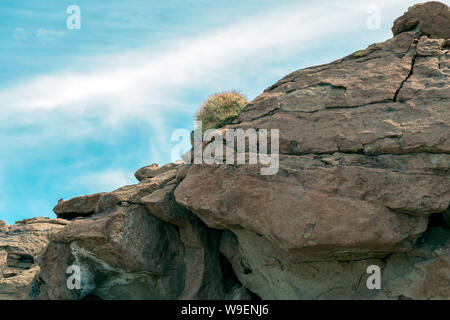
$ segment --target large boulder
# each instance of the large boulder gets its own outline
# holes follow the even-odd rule
[[[450,13],[449,8],[445,4],[435,1],[417,4],[409,8],[407,12],[396,20],[392,28],[392,32],[396,35],[402,32],[409,31],[415,31],[417,35],[425,35],[431,38],[450,39]]]
[[[85,217],[91,215],[95,212],[97,204],[100,198],[104,193],[99,193],[95,194],[89,195],[84,196],[76,197],[65,202],[64,199],[60,199],[56,205],[53,210],[58,218],[67,219],[73,219],[77,217]]]
[[[442,221],[450,202],[450,103],[448,29],[448,6],[432,2],[411,8],[403,18],[417,17],[420,31],[399,27],[402,19],[395,21],[394,37],[331,63],[294,72],[267,89],[244,109],[234,123],[224,129],[279,129],[280,160],[278,174],[270,176],[260,175],[260,165],[191,165],[186,177],[174,191],[176,201],[193,212],[210,227],[230,231],[224,234],[221,250],[232,262],[234,270],[245,287],[263,298],[399,298],[408,297],[417,299],[450,298],[449,292],[436,283],[449,283],[447,232],[440,235],[440,244],[433,249],[426,242],[440,229],[430,228],[430,219]],[[372,263],[383,268],[385,291],[368,291],[361,278]],[[435,255],[426,250],[438,250],[441,254]]]

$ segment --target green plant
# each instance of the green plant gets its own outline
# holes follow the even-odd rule
[[[196,115],[196,119],[202,122],[203,130],[214,128],[220,128],[232,123],[232,122],[238,115],[248,102],[245,96],[236,91],[229,91],[225,92],[219,93],[210,96],[202,105]]]

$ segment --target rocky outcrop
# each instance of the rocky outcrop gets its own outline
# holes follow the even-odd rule
[[[231,272],[231,267],[219,253],[220,232],[207,228],[193,213],[177,204],[174,200],[173,191],[186,174],[187,166],[180,163],[174,163],[155,170],[138,184],[121,188],[113,192],[102,194],[97,201],[94,214],[88,217],[78,217],[68,226],[52,237],[50,243],[39,260],[39,265],[42,269],[35,283],[37,299],[221,299],[237,297],[249,298],[248,293],[241,287],[235,278],[223,277],[227,272]],[[68,275],[66,271],[71,265],[80,269],[81,281],[79,289],[67,287]],[[60,202],[59,207],[69,207],[72,200]],[[90,207],[89,202],[85,201],[86,207]]]
[[[168,171],[175,169],[178,165],[182,164],[184,162],[174,162],[176,163],[171,163],[166,165],[162,167],[159,167],[158,164],[153,164],[149,166],[144,167],[138,170],[135,174],[136,179],[141,182],[147,179],[153,178]]]
[[[48,238],[52,233],[62,229],[68,222],[61,219],[34,218],[17,222],[15,225],[8,226],[4,221],[0,221],[0,300],[25,299],[29,299],[32,292],[32,285],[34,277],[40,270],[35,261],[40,252],[44,249],[48,242]]]
[[[280,129],[280,170],[275,176],[261,176],[258,166],[244,165],[192,165],[174,194],[178,203],[192,211],[210,227],[229,231],[223,234],[221,250],[232,263],[234,271],[244,286],[264,299],[377,298],[450,299],[448,288],[450,279],[448,233],[443,223],[430,227],[430,218],[441,221],[450,202],[450,103],[448,30],[449,26],[448,7],[437,2],[414,6],[394,23],[394,38],[382,43],[378,43],[332,63],[297,71],[287,76],[269,88],[246,107],[235,122],[225,129]],[[382,270],[382,290],[367,290],[364,279],[369,265],[378,265]],[[432,247],[428,242],[434,240]]]
[[[11,268],[22,268],[23,290],[9,291],[9,297],[16,295],[38,299],[371,299],[450,299],[450,293],[450,146],[449,23],[447,6],[436,1],[412,7],[394,23],[392,39],[372,45],[334,62],[297,71],[283,78],[246,106],[233,124],[221,129],[279,129],[279,169],[276,175],[261,175],[261,165],[187,164],[179,162],[160,167],[155,164],[140,169],[135,175],[140,183],[109,192],[60,201],[54,210],[57,215],[74,221],[52,235],[42,254],[35,255],[48,242],[46,237],[39,240],[30,252],[12,248],[21,247],[2,244],[1,232],[13,228],[0,223],[0,268],[5,276]],[[366,284],[370,276],[367,270],[374,266],[381,270],[381,289],[370,289]],[[77,271],[80,277],[79,287],[71,287],[68,282]],[[14,228],[39,226],[44,224],[27,221]]]
[[[71,199],[69,201],[65,201],[61,198],[58,203],[53,210],[58,218],[67,219],[73,219],[77,217],[85,217],[94,214],[96,209],[97,204],[100,198],[104,193],[99,193],[91,195],[82,196]]]
[[[445,4],[436,1],[432,1],[425,4],[418,4],[411,7],[408,10],[403,16],[398,18],[394,23],[392,30],[393,34],[396,35],[406,31],[414,31],[416,36],[420,36],[425,35],[431,38],[450,39],[450,26],[449,22],[450,18],[450,12],[448,8]]]

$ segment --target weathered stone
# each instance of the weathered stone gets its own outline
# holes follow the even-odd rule
[[[143,180],[147,178],[151,178],[155,176],[155,172],[159,170],[160,168],[157,163],[147,166],[142,168],[137,171],[136,170],[135,176],[137,180],[141,182]]]
[[[220,237],[220,232],[209,229],[194,215],[189,211],[175,202],[173,194],[176,185],[169,185],[141,199],[141,201],[146,207],[149,212],[160,219],[168,222],[178,227],[180,236],[185,248],[186,279],[183,293],[181,294],[180,299],[223,299],[225,295],[221,267],[218,252]]]
[[[47,244],[49,236],[65,227],[69,223],[61,219],[34,218],[19,221],[14,225],[9,226],[5,224],[0,228],[0,300],[29,299],[31,292],[33,279],[40,269],[34,262],[37,257]]]
[[[152,177],[148,177],[137,185],[127,186],[101,196],[96,207],[96,213],[88,217],[74,220],[69,226],[54,236],[39,261],[42,270],[35,282],[36,299],[89,299],[93,298],[108,299],[218,299],[242,297],[247,298],[245,289],[237,290],[239,283],[225,280],[223,276],[221,260],[219,252],[220,232],[207,228],[201,220],[189,211],[175,202],[172,192],[186,173],[186,166],[181,164],[173,164]],[[70,265],[78,267],[81,271],[81,290],[69,290],[65,284],[68,276],[65,271]]]
[[[131,204],[136,203],[140,203],[141,198],[167,185],[177,183],[177,175],[178,169],[176,168],[164,172],[152,178],[146,179],[140,183],[135,185],[125,186],[114,191],[113,192],[104,194],[99,200],[96,210],[98,212],[104,211],[111,207],[113,207],[118,204],[123,204],[127,203]]]
[[[446,39],[450,38],[450,12],[448,7],[443,3],[435,1],[431,1],[429,2],[417,4],[409,8],[407,12],[402,16],[395,20],[392,30],[393,34],[396,35],[402,32],[414,30],[417,35],[426,35],[432,38],[437,38]]]
[[[0,278],[3,274],[3,270],[5,270],[7,266],[7,252],[4,250],[0,250]]]
[[[138,170],[135,174],[136,179],[141,182],[147,179],[153,178],[166,172],[180,167],[183,163],[181,162],[173,162],[175,163],[170,163],[161,167],[159,167],[156,163],[149,166],[144,167]]]
[[[176,299],[182,291],[184,280],[183,247],[174,227],[157,219],[149,214],[141,205],[134,204],[126,208],[118,206],[105,213],[74,221],[66,228],[52,237],[50,244],[39,261],[41,271],[38,282],[40,286],[38,299],[80,299],[93,296],[103,299]],[[65,271],[72,265],[81,269],[81,290],[69,290],[65,284],[68,276]]]
[[[280,129],[280,168],[275,176],[260,176],[259,165],[191,165],[185,178],[175,190],[176,201],[193,212],[210,227],[234,231],[235,241],[223,239],[221,249],[230,261],[243,286],[263,298],[352,299],[409,297],[414,299],[449,298],[449,293],[437,282],[448,283],[447,256],[416,258],[431,249],[417,249],[432,216],[445,216],[450,200],[450,99],[448,47],[447,43],[449,23],[447,6],[434,2],[412,7],[405,16],[397,20],[394,27],[394,37],[331,63],[294,72],[267,89],[244,109],[229,129]],[[367,291],[361,281],[369,262],[393,270],[388,277],[389,288],[378,294]],[[334,273],[336,281],[325,279]],[[411,17],[418,23],[408,22]]]
[[[209,227],[227,229],[239,226],[264,235],[285,249],[310,251],[316,249],[327,253],[344,248],[355,251],[377,250],[394,251],[408,249],[416,238],[425,230],[427,220],[421,217],[432,213],[445,211],[449,204],[449,178],[445,176],[413,173],[409,174],[396,170],[349,166],[328,166],[318,161],[315,166],[303,171],[297,157],[281,157],[280,174],[272,177],[259,176],[258,167],[202,166],[192,166],[187,177],[175,191],[177,201],[196,213]],[[216,179],[207,179],[212,176]]]
[[[83,217],[88,216],[94,213],[99,199],[106,193],[98,193],[90,195],[82,196],[71,199],[67,201],[60,199],[57,204],[53,210],[59,218],[68,219],[73,219],[77,217]]]
[[[450,295],[449,287],[450,271],[449,265],[450,259],[450,231],[437,227],[429,232],[423,243],[407,255],[397,254],[354,260],[355,261],[341,261],[349,252],[342,252],[342,256],[329,261],[302,261],[260,236],[250,231],[244,230],[235,230],[234,234],[228,231],[224,232],[221,243],[221,250],[232,263],[234,272],[244,286],[263,299],[417,299],[421,300],[432,299],[447,299]],[[368,267],[374,265],[381,268],[381,290],[369,290],[366,283],[370,275],[367,271]]]

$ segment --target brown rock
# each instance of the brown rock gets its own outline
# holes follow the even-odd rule
[[[178,167],[183,163],[181,162],[173,162],[175,163],[170,163],[161,167],[159,167],[156,163],[149,166],[144,167],[138,170],[135,174],[136,179],[141,182],[144,180],[148,179],[153,178],[166,172],[174,169]]]
[[[446,39],[450,38],[450,12],[448,6],[442,3],[435,1],[431,1],[429,2],[417,4],[409,8],[407,12],[402,16],[395,20],[392,30],[393,34],[396,35],[406,31],[414,31],[418,36],[425,35],[431,38],[437,38]]]
[[[135,174],[136,179],[139,181],[141,181],[147,178],[151,178],[155,176],[155,172],[160,168],[156,163],[142,168],[138,170]]]
[[[0,228],[0,300],[24,299],[28,299],[33,296],[32,287],[32,283],[35,276],[39,271],[39,267],[35,265],[35,260],[48,243],[48,237],[55,232],[59,231],[67,225],[67,221],[61,219],[33,218],[20,221],[13,225],[9,226],[5,224]]]
[[[53,210],[58,217],[58,218],[69,219],[73,219],[77,217],[85,217],[90,215],[94,213],[99,199],[106,193],[98,193],[90,195],[76,197],[67,201],[65,201],[62,199],[58,201],[58,203]]]
[[[173,194],[176,185],[169,185],[160,189],[141,199],[141,201],[146,207],[149,212],[160,219],[175,225],[178,229],[180,234],[180,238],[184,245],[185,251],[186,276],[184,290],[179,299],[189,300],[196,299],[223,299],[225,295],[224,279],[222,277],[222,273],[219,254],[217,254],[219,249],[220,233],[214,230],[208,229],[200,219],[186,209],[175,202]]]
[[[101,195],[96,208],[96,213],[88,217],[75,220],[66,228],[54,236],[39,261],[41,271],[35,285],[37,299],[89,299],[93,298],[108,299],[202,299],[247,298],[245,289],[238,289],[239,285],[236,281],[226,281],[223,276],[222,258],[219,253],[220,232],[208,228],[194,214],[175,202],[172,192],[186,173],[186,166],[182,164],[171,164],[162,168],[157,175],[143,179],[141,183],[121,188],[113,192]],[[81,272],[81,288],[72,290],[67,287],[66,282],[69,275],[65,272],[69,266],[78,267]]]
[[[429,230],[422,245],[418,246],[409,254],[395,254],[383,257],[374,257],[367,259],[351,261],[342,261],[338,259],[330,261],[313,261],[305,262],[290,254],[253,232],[241,229],[233,231],[236,235],[230,232],[224,232],[221,243],[221,251],[231,262],[235,273],[243,285],[263,299],[375,299],[416,299],[420,300],[437,299],[447,299],[450,295],[449,288],[450,270],[449,266],[450,258],[450,231],[437,227]],[[366,284],[369,276],[367,268],[374,265],[381,268],[381,290],[369,290]]]
[[[3,270],[7,267],[7,252],[4,250],[0,250],[0,276],[4,275],[3,274]]]
[[[394,37],[331,63],[294,72],[267,89],[244,109],[230,128],[280,129],[280,168],[275,176],[261,176],[259,165],[192,165],[185,178],[174,191],[176,201],[200,217],[209,227],[230,230],[235,234],[235,240],[222,238],[221,250],[230,261],[242,285],[263,298],[315,299],[344,297],[352,299],[449,298],[449,293],[439,283],[447,284],[450,277],[446,269],[448,263],[446,255],[433,256],[431,247],[418,248],[433,223],[428,221],[448,210],[450,199],[450,132],[448,35],[448,7],[437,2],[413,6],[394,26]],[[376,293],[367,290],[361,281],[368,262],[386,268],[386,290]],[[448,245],[442,245],[439,250],[448,251]]]
[[[269,88],[245,108],[232,128],[280,129],[280,172],[274,176],[260,176],[256,166],[192,166],[186,177],[175,191],[177,201],[195,213],[211,228],[232,229],[238,226],[261,234],[281,247],[309,255],[313,252],[330,255],[336,250],[397,252],[408,249],[425,229],[427,215],[446,211],[450,201],[450,179],[446,172],[450,166],[450,123],[448,65],[442,39],[429,39],[426,35],[417,40],[411,32],[404,32],[383,43],[376,44],[333,63],[294,72]],[[431,4],[428,10],[433,11],[436,4]]]
[[[184,279],[183,246],[174,227],[157,219],[148,213],[141,205],[134,204],[127,207],[117,206],[104,213],[73,221],[69,226],[54,236],[39,261],[41,269],[37,282],[39,286],[38,299],[80,299],[85,298],[118,299],[176,299],[183,289]],[[81,275],[81,290],[71,290],[65,285],[68,278],[66,271],[69,266],[74,266],[79,268]]]
[[[294,166],[290,171],[283,168],[281,174],[271,177],[265,177],[258,174],[258,168],[248,168],[192,166],[186,178],[175,191],[177,201],[192,210],[210,227],[225,229],[240,227],[254,231],[265,236],[285,249],[309,252],[313,250],[322,251],[327,255],[332,255],[334,251],[347,250],[367,252],[367,250],[388,252],[407,249],[410,245],[426,228],[426,219],[402,213],[428,214],[445,210],[448,205],[448,178],[444,179],[427,175],[408,175],[376,169],[352,167],[311,168],[301,174]],[[423,185],[432,185],[438,189],[421,189]],[[435,193],[437,202],[426,200]],[[436,182],[419,181],[436,178]],[[408,188],[401,188],[407,184]],[[378,185],[372,182],[383,183]]]

